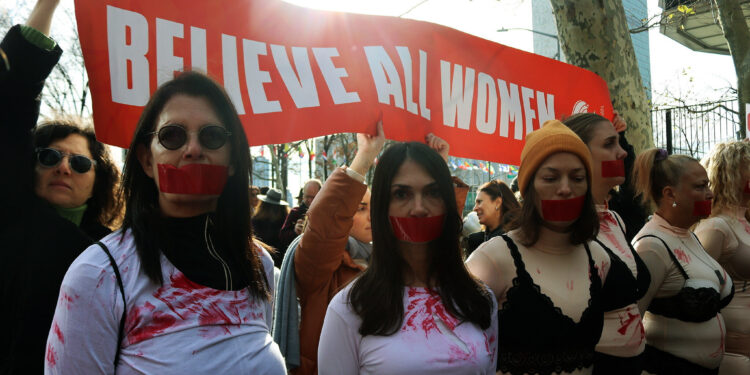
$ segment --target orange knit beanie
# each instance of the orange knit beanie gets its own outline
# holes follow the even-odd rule
[[[588,185],[591,186],[592,178],[592,164],[590,150],[578,136],[559,120],[549,120],[544,123],[541,129],[536,130],[527,135],[526,142],[521,154],[521,163],[518,174],[518,186],[522,196],[524,196],[526,188],[530,180],[540,166],[550,155],[561,152],[568,152],[574,154],[580,158],[586,168]]]

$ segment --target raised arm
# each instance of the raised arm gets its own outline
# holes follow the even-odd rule
[[[0,128],[3,134],[0,138],[0,159],[7,161],[0,168],[0,174],[14,177],[14,184],[3,184],[1,195],[2,203],[14,204],[19,198],[32,193],[33,154],[32,131],[36,124],[39,113],[41,93],[46,79],[58,61],[62,51],[47,36],[53,13],[58,1],[39,0],[25,26],[17,25],[11,28],[0,43],[0,48],[3,52],[3,65],[7,65],[8,71],[0,75]]]
[[[381,123],[378,123],[376,135],[358,134],[358,151],[349,169],[338,168],[326,181],[308,211],[308,224],[295,254],[295,267],[298,286],[303,292],[317,290],[329,280],[340,265],[346,253],[346,245],[352,225],[352,219],[358,208],[367,188],[364,184],[364,177],[382,148],[385,140]]]
[[[462,216],[463,210],[470,187],[465,183],[460,178],[453,176],[454,189],[459,217]],[[430,132],[425,138],[425,143],[441,155],[440,156],[447,162],[449,154],[450,146],[448,142]]]
[[[50,29],[52,20],[55,10],[59,4],[59,0],[38,0],[33,10],[26,23],[26,25],[33,28],[47,36],[50,36]]]

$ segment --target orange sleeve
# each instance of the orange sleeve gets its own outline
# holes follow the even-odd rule
[[[313,291],[318,289],[333,277],[334,272],[339,268],[346,252],[346,246],[353,221],[352,219],[367,189],[365,185],[348,176],[342,168],[337,168],[324,184],[308,211],[308,224],[295,254],[295,272],[300,292]]]

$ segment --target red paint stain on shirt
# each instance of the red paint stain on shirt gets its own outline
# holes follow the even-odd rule
[[[722,326],[721,320],[717,314],[716,318],[719,325],[719,328],[721,333],[721,337],[720,344],[716,351],[710,354],[710,357],[715,358],[719,357],[723,355],[725,351],[725,336],[724,332],[725,332],[724,328]]]
[[[231,334],[231,327],[236,326],[255,320],[264,320],[264,315],[258,303],[250,299],[246,290],[238,291],[226,291],[209,288],[191,281],[181,271],[170,276],[170,283],[166,284],[155,291],[152,296],[165,305],[166,311],[160,311],[151,302],[146,302],[143,306],[132,309],[126,320],[126,329],[129,344],[133,344],[165,333],[178,327],[188,325],[196,325],[201,328],[201,336],[207,338]]]
[[[566,284],[567,289],[571,291],[574,289],[574,280],[568,280],[568,282]]]
[[[58,303],[65,307],[68,311],[69,310],[71,309],[73,304],[79,297],[80,296],[76,295],[71,296],[66,293],[67,292],[61,291]]]
[[[633,324],[641,324],[641,318],[640,314],[631,314],[628,310],[626,318],[620,317],[620,322],[621,326],[617,331],[619,334],[624,335],[627,333],[629,327]]]
[[[628,246],[623,246],[622,244],[615,234],[610,232],[611,233],[606,233],[604,234],[607,239],[615,248],[621,255],[627,258],[633,258],[632,254],[627,247]]]
[[[414,288],[408,288],[408,294],[409,302],[405,316],[405,324],[401,331],[423,331],[427,337],[432,333],[440,333],[440,332],[434,317],[437,316],[442,320],[449,329],[453,330],[459,323],[458,319],[447,312],[438,294],[431,290],[421,290]]]
[[[610,212],[605,211],[598,213],[600,224],[600,231],[607,233],[612,231],[612,227],[619,227],[618,223],[614,217]]]
[[[45,359],[49,367],[54,367],[56,364],[56,354],[53,347],[49,344],[48,343],[47,347]]]
[[[691,263],[691,258],[689,254],[688,254],[684,251],[678,248],[674,250],[675,255],[677,259],[687,264]]]
[[[65,340],[63,334],[60,329],[57,323],[58,322],[53,322],[53,331],[56,336],[61,343],[64,344],[65,342]]]
[[[749,223],[745,220],[740,220],[740,221],[743,225],[746,232],[746,233],[750,234],[750,223]]]

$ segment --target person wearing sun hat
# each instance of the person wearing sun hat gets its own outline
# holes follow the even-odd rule
[[[607,276],[610,259],[604,249],[594,242],[599,224],[591,193],[591,154],[579,137],[559,121],[551,119],[541,128],[527,135],[518,176],[518,186],[524,202],[508,233],[491,239],[480,246],[467,260],[468,269],[491,288],[498,302],[498,371],[511,374],[532,373],[590,373],[593,366],[595,347],[603,327],[602,286]]]
[[[272,255],[276,267],[280,267],[286,248],[282,248],[279,232],[288,214],[289,210],[288,203],[282,199],[282,191],[271,187],[266,194],[257,196],[260,202],[256,213],[252,217],[253,234],[259,239],[276,250]]]

